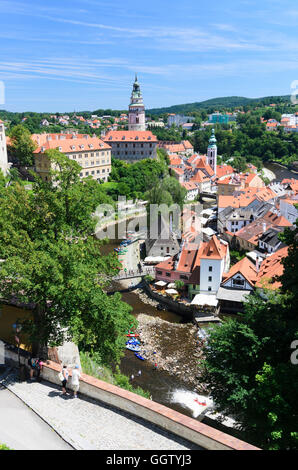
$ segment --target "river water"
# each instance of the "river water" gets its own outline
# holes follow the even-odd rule
[[[121,362],[120,367],[121,372],[130,377],[135,376],[131,383],[135,386],[139,386],[150,392],[153,400],[193,418],[197,418],[197,406],[195,401],[196,395],[193,389],[181,382],[177,377],[173,376],[162,370],[155,370],[147,361],[142,361],[135,357],[133,352],[126,350],[125,354]],[[182,317],[168,310],[160,311],[154,307],[145,303],[132,291],[124,291],[122,294],[122,300],[128,303],[132,308],[132,314],[137,317],[140,313],[152,316],[157,316],[164,320],[173,323],[184,323],[185,321]],[[280,181],[284,178],[294,178],[298,179],[298,173],[293,172],[276,164],[270,163],[264,166],[275,173],[276,179]],[[101,250],[105,254],[110,253],[114,248],[119,246],[119,240],[110,240],[108,244],[104,245]],[[122,290],[121,284],[113,283],[110,290]],[[185,341],[182,329],[179,348],[183,346]],[[206,206],[214,205],[214,201],[203,205]],[[141,375],[137,376],[140,369]]]
[[[120,371],[131,378],[132,374],[134,378],[131,382],[134,387],[139,386],[150,393],[153,400],[191,417],[196,417],[198,406],[194,400],[197,396],[191,388],[183,383],[176,377],[163,370],[153,368],[147,361],[143,361],[137,358],[132,351],[126,350],[120,364]],[[122,287],[119,283],[113,282],[108,290],[115,291],[120,291],[122,295],[122,300],[127,303],[132,307],[132,314],[137,318],[139,314],[144,314],[153,317],[158,317],[170,323],[186,323],[185,319],[175,313],[168,310],[160,310],[142,301],[137,294],[132,291],[128,291]],[[119,240],[115,239],[110,241],[100,249],[103,254],[107,254],[113,251],[115,247],[119,246]],[[175,342],[175,346],[180,348],[185,347],[187,335],[183,328],[179,337]],[[163,327],[161,326],[160,331],[163,335]],[[137,375],[140,370],[142,375]]]
[[[281,181],[286,178],[290,178],[289,179],[293,178],[298,179],[298,172],[287,169],[287,168],[275,163],[267,163],[263,165],[265,166],[264,167],[270,170],[274,173],[276,177],[273,181]]]

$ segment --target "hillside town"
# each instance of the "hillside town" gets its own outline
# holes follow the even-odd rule
[[[298,180],[294,178],[271,181],[266,185],[262,174],[254,164],[248,163],[245,171],[240,172],[233,168],[233,161],[218,164],[217,139],[213,128],[205,154],[197,153],[189,140],[173,141],[159,141],[146,124],[146,114],[140,85],[136,76],[133,84],[128,114],[121,114],[113,126],[107,126],[100,139],[96,135],[80,134],[76,131],[70,132],[32,134],[31,138],[35,145],[33,170],[45,181],[51,181],[51,172],[57,168],[50,160],[48,153],[49,149],[56,149],[81,166],[80,179],[90,177],[100,184],[108,183],[112,170],[112,158],[132,163],[147,159],[157,160],[160,149],[165,153],[170,177],[175,178],[184,191],[184,208],[181,213],[181,218],[195,219],[195,214],[192,210],[192,204],[199,201],[209,200],[209,207],[201,212],[199,231],[190,223],[187,231],[177,236],[171,227],[168,239],[159,237],[155,240],[145,239],[146,253],[143,263],[145,268],[148,261],[154,266],[155,289],[164,292],[169,292],[174,301],[186,304],[200,312],[199,318],[212,314],[241,312],[249,294],[258,288],[277,289],[281,285],[276,279],[283,271],[282,262],[287,253],[287,247],[282,241],[281,236],[285,228],[293,229],[298,213],[296,206],[298,202]],[[5,137],[5,126],[1,121],[0,136],[2,144],[0,158],[2,173],[7,174],[12,163],[8,161],[9,151],[12,141]],[[235,121],[238,112],[225,116],[217,112],[209,116],[209,123]],[[189,118],[169,113],[168,125],[184,125]],[[281,119],[285,129],[297,125],[297,116],[287,115]],[[99,120],[94,116],[94,120],[87,123],[94,127],[109,117],[105,116]],[[117,123],[128,123],[128,129],[118,130]],[[65,115],[58,120],[62,124],[69,121],[69,116]],[[84,120],[80,115],[71,124]],[[169,221],[161,221],[169,227]],[[57,115],[50,118],[57,119]]]
[[[208,383],[199,364],[208,354],[210,332],[215,324],[222,330],[227,319],[244,315],[256,294],[267,300],[272,293],[279,296],[284,272],[284,261],[289,255],[289,233],[295,233],[298,216],[298,172],[291,171],[291,177],[279,178],[269,169],[244,159],[239,166],[239,154],[225,159],[218,151],[221,133],[220,126],[238,127],[238,116],[247,114],[242,110],[223,113],[216,111],[210,114],[207,121],[197,123],[195,117],[170,113],[156,121],[147,118],[140,84],[136,74],[127,112],[113,117],[92,115],[90,120],[78,115],[50,116],[51,121],[65,127],[58,132],[45,132],[51,123],[43,118],[40,132],[30,132],[24,127],[26,120],[12,128],[8,122],[0,121],[0,166],[5,190],[20,191],[30,207],[33,202],[35,222],[29,224],[30,236],[36,237],[35,227],[44,224],[41,235],[49,230],[49,240],[54,240],[54,253],[56,249],[56,227],[61,223],[61,238],[62,272],[70,259],[66,273],[59,277],[63,290],[49,303],[54,287],[49,288],[45,278],[32,271],[32,285],[26,293],[26,284],[5,300],[4,321],[0,322],[0,338],[9,344],[13,341],[11,323],[15,328],[19,354],[21,315],[26,323],[43,295],[43,305],[54,318],[61,301],[62,325],[66,306],[77,311],[79,302],[93,329],[99,329],[98,312],[122,312],[126,323],[126,342],[115,352],[109,351],[115,362],[123,355],[123,348],[135,353],[134,361],[145,361],[155,374],[164,374],[188,388],[186,393],[193,393],[199,406],[198,419],[202,420],[207,416],[215,424],[214,412],[215,407]],[[67,328],[73,328],[78,344],[60,339],[60,347],[43,346],[55,367],[62,360],[80,362],[97,371],[95,376],[117,385],[125,382],[126,390],[152,399],[151,395],[140,387],[134,388],[135,374],[125,379],[104,370],[89,353],[94,340],[93,333],[76,319]],[[96,276],[87,283],[80,299],[73,301],[81,290],[77,283],[85,269],[84,262],[65,287],[62,279],[77,265],[68,249],[73,242],[81,248],[80,261],[93,259]],[[100,243],[95,251],[85,252],[85,240],[99,238],[94,225],[99,213],[99,230],[125,223],[124,236],[105,237],[108,258],[101,265]],[[109,298],[118,291],[124,292],[123,297],[113,297],[116,307],[89,303],[86,311],[85,294],[98,288]],[[283,116],[280,123],[262,118],[260,125],[266,125],[266,132],[280,125],[287,132],[296,132],[297,114]],[[193,139],[195,125],[199,127],[198,133],[208,133],[208,142],[204,151],[195,150]],[[224,431],[238,429],[234,417],[219,414]],[[112,210],[122,207],[121,217],[107,214],[106,203]],[[24,335],[22,346],[26,354],[33,347]],[[161,400],[154,380],[151,386],[156,401]],[[141,311],[134,313],[138,320],[128,312],[141,302]],[[91,231],[80,232],[81,219]],[[176,335],[176,346],[170,354],[172,335]],[[90,126],[91,132],[82,132],[78,125]],[[54,319],[54,334],[59,335],[59,325]],[[53,253],[45,262],[48,268],[52,262]],[[152,220],[151,207],[159,207]],[[141,368],[138,377],[142,387],[148,386],[148,382],[141,383]],[[156,234],[152,234],[151,222],[157,226]],[[178,219],[174,219],[174,205],[178,211]],[[39,211],[44,211],[44,220],[39,219]],[[64,232],[69,223],[69,233],[65,239]],[[52,197],[62,197],[52,205]],[[166,132],[161,139],[158,132]],[[9,250],[2,254],[9,258]],[[89,211],[85,221],[85,210]]]

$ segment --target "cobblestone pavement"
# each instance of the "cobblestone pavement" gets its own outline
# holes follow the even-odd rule
[[[40,383],[34,382],[30,383],[26,382],[19,383],[11,374],[3,383],[6,387],[20,398],[52,427],[70,444],[77,449],[120,450],[179,450],[200,449],[196,445],[170,434],[147,422],[94,400],[68,397],[62,397],[60,389],[56,386],[44,381]]]

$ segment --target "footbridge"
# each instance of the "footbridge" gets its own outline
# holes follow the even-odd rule
[[[113,281],[119,281],[128,279],[132,279],[146,276],[147,275],[154,275],[155,273],[154,267],[150,267],[139,270],[125,270],[121,271],[120,273],[113,278]]]

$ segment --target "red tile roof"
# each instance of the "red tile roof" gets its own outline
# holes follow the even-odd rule
[[[50,149],[55,149],[59,148],[61,152],[66,153],[80,152],[86,150],[108,150],[112,148],[109,145],[100,139],[96,137],[92,138],[89,135],[85,138],[77,138],[73,139],[69,138],[56,140],[56,139],[46,141],[37,148],[33,153],[38,154]]]
[[[107,142],[111,141],[124,142],[136,141],[143,142],[157,142],[157,137],[150,131],[109,131],[104,138],[104,141]]]
[[[215,235],[213,235],[210,241],[206,244],[200,257],[202,259],[222,259],[226,256],[227,252],[227,244],[222,243]]]
[[[224,284],[229,280],[236,274],[238,273],[242,274],[245,278],[252,286],[253,287],[256,281],[257,277],[257,270],[255,264],[250,260],[246,257],[244,257],[244,258],[231,267],[229,271],[226,275],[224,280],[223,283]]]
[[[231,167],[233,166],[222,164],[224,165],[217,165],[217,169],[216,176],[219,178],[224,177],[222,176],[233,174],[235,170]]]
[[[260,270],[258,273],[257,278],[256,287],[271,289],[277,289],[281,287],[281,283],[274,278],[283,274],[284,267],[281,262],[288,254],[288,247],[284,247],[277,251],[273,254],[268,257],[261,263]]]

